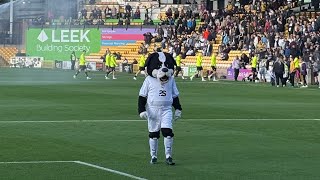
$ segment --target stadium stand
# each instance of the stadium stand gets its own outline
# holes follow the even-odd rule
[[[257,53],[273,58],[284,50],[288,44],[292,50],[291,42],[298,42],[301,37],[308,38],[308,36],[304,36],[305,31],[318,36],[311,28],[307,31],[302,29],[309,25],[314,28],[314,22],[319,16],[317,12],[300,12],[293,14],[291,9],[298,5],[293,0],[291,5],[286,1],[259,1],[253,6],[248,5],[241,7],[237,7],[237,5],[229,3],[224,11],[220,12],[216,11],[211,12],[204,10],[198,15],[200,21],[193,30],[189,31],[188,24],[192,17],[196,16],[195,12],[187,9],[175,9],[169,6],[166,10],[159,13],[162,18],[161,24],[168,25],[172,19],[177,28],[171,33],[170,37],[163,38],[169,34],[160,31],[160,41],[152,42],[148,47],[148,52],[152,52],[154,46],[160,47],[166,45],[163,49],[175,55],[175,48],[172,52],[169,47],[174,46],[176,41],[180,41],[179,45],[182,53],[185,53],[192,48],[196,51],[205,51],[209,50],[203,45],[206,41],[212,43],[212,49],[209,54],[212,52],[219,52],[218,64],[218,68],[228,68],[235,57],[240,57],[243,53],[250,57]],[[124,47],[109,47],[112,52],[120,52],[123,58],[125,58],[130,62],[140,57],[138,50],[142,42],[138,42]],[[188,65],[195,65],[195,56],[183,55],[185,64]],[[99,61],[101,56],[103,56],[105,48],[99,53],[88,56],[93,60]],[[210,56],[205,56],[203,64],[206,70],[210,68]],[[204,30],[209,27],[209,34],[213,36],[210,40],[204,37]],[[303,54],[303,49],[301,46],[298,52],[302,51],[299,55]],[[186,19],[186,21],[177,19],[179,16]],[[188,34],[185,40],[181,35]],[[196,41],[189,44],[190,38]],[[181,24],[183,30],[179,32]],[[296,28],[291,28],[293,23]],[[190,33],[195,32],[195,37]],[[166,39],[164,43],[162,39]],[[159,34],[159,30],[156,32]]]
[[[291,4],[284,0],[274,1],[256,1],[256,4],[251,4],[243,6],[239,6],[236,2],[230,2],[223,11],[207,11],[204,5],[200,4],[194,9],[190,4],[178,5],[162,5],[158,7],[153,7],[153,5],[158,5],[156,1],[149,2],[130,2],[131,8],[128,8],[126,3],[119,4],[116,0],[105,2],[103,0],[85,4],[79,9],[78,20],[73,20],[80,25],[90,20],[92,24],[97,24],[99,20],[103,21],[103,25],[111,26],[119,23],[119,19],[130,19],[130,26],[140,26],[145,23],[144,19],[148,18],[153,20],[153,24],[161,24],[156,33],[152,39],[151,43],[147,43],[141,41],[123,46],[102,46],[100,53],[92,53],[87,56],[88,61],[100,62],[107,48],[112,52],[120,53],[122,58],[119,62],[127,58],[130,63],[141,56],[139,52],[141,43],[145,43],[148,52],[152,52],[155,46],[176,55],[176,43],[179,46],[178,51],[182,53],[183,61],[186,65],[195,65],[195,53],[188,54],[188,51],[194,50],[194,52],[201,51],[206,52],[203,64],[206,70],[210,68],[210,59],[209,55],[213,52],[219,52],[218,63],[218,68],[228,68],[233,60],[245,53],[250,59],[254,53],[261,53],[272,58],[278,53],[285,50],[288,45],[290,50],[293,49],[290,44],[299,43],[298,55],[303,55],[303,53],[309,46],[300,45],[300,38],[311,38],[313,43],[312,47],[315,46],[317,40],[313,41],[320,35],[314,30],[317,24],[318,12],[300,11],[292,12],[292,8],[296,7],[297,3],[293,0]],[[58,25],[66,24],[69,22],[64,19],[52,19],[50,23]],[[10,53],[1,50],[0,55],[5,59],[10,59]],[[149,13],[145,16],[142,14],[149,8],[154,8],[154,16]],[[138,6],[140,11],[139,16],[134,17]],[[172,26],[174,30],[163,30],[167,26]]]
[[[3,61],[4,59],[3,65],[8,65],[10,61],[11,58],[15,56],[18,51],[16,47],[0,47],[0,57]]]

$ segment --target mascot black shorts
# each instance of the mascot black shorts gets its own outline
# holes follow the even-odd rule
[[[197,67],[197,71],[199,71],[203,70],[203,67],[201,66],[199,67]]]
[[[181,71],[181,67],[179,66],[177,66],[176,69],[177,71]]]
[[[140,72],[141,71],[144,71],[145,69],[145,67],[139,67]]]

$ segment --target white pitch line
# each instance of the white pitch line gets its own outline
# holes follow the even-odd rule
[[[75,161],[13,161],[11,162],[0,162],[0,164],[40,164],[55,163],[75,163]]]
[[[84,166],[91,167],[105,171],[120,175],[128,177],[133,179],[140,180],[147,180],[147,179],[140,177],[136,176],[126,173],[119,171],[104,167],[100,166],[85,162],[81,161],[13,161],[9,162],[0,162],[0,164],[45,164],[62,163],[72,163],[79,164]]]
[[[9,120],[5,121],[0,121],[0,125],[2,123],[78,123],[85,122],[83,123],[98,122],[138,122],[142,121],[146,122],[146,120],[51,120],[45,121],[47,120],[36,121],[32,121],[26,120],[28,121],[18,120],[14,120],[12,121]]]
[[[27,121],[21,120],[11,120],[13,121],[8,120],[4,121],[0,121],[0,124],[21,123],[21,124],[24,123],[90,123],[109,122],[147,122],[147,120],[137,119],[118,120],[114,119],[115,120],[51,120],[45,121],[47,120],[35,121],[37,120],[32,121],[26,120]],[[177,121],[180,122],[185,122],[192,121],[190,122],[197,121],[320,121],[320,119],[305,119],[301,118],[291,119],[276,119],[278,118],[272,119],[266,119],[260,118],[262,119],[257,118],[247,119],[231,119],[233,118],[227,119],[223,119],[219,118],[217,119],[181,119]]]
[[[108,168],[107,168],[100,166],[84,162],[80,161],[75,161],[75,163],[80,164],[86,166],[92,167],[98,169],[110,172],[116,174],[128,177],[133,179],[142,180],[147,180],[147,179],[140,177],[139,177],[129,174],[115,170]]]
[[[217,118],[219,119],[185,119],[187,121],[270,121],[274,120],[281,121],[305,121],[303,120],[308,121],[320,121],[320,119],[305,119],[301,118],[291,119],[281,119],[276,118],[272,119],[263,118],[259,119],[261,118],[241,119],[221,119]],[[182,122],[184,119],[181,119]]]

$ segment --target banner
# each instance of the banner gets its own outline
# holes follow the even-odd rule
[[[191,76],[197,72],[197,70],[196,66],[189,66],[188,71],[188,76]]]
[[[96,62],[96,70],[99,71],[103,71],[104,65],[102,62]]]
[[[248,77],[251,73],[252,75],[252,73],[251,69],[240,69],[239,72],[238,80],[240,81],[244,78]],[[227,79],[232,80],[234,80],[234,69],[230,68],[228,68],[227,71]],[[271,78],[270,80],[270,75],[267,71],[266,73],[266,78],[267,82],[270,82]],[[261,78],[258,70],[257,74],[258,72],[257,76],[260,80]]]
[[[60,69],[62,69],[62,63],[63,65],[62,61],[57,61],[56,59],[55,64],[55,68]]]
[[[124,46],[131,43],[136,43],[136,41],[134,40],[102,40],[101,43],[102,46]]]
[[[101,35],[100,30],[95,28],[81,29],[48,29],[32,28],[27,30],[26,41],[26,52],[28,56],[39,56],[44,57],[45,60],[70,60],[70,56],[73,51],[77,52],[76,53],[77,57],[79,57],[83,50],[86,50],[87,54],[92,53],[98,53],[100,50],[101,39]]]
[[[103,28],[105,29],[101,29],[101,45],[104,46],[122,46],[126,45],[130,43],[137,43],[135,42],[144,40],[144,38],[143,34],[150,32],[151,34],[154,33],[155,29],[153,28],[132,28],[128,29],[122,28]]]
[[[71,70],[71,64],[72,66],[71,61],[63,61],[62,64],[62,69]]]
[[[41,68],[42,66],[43,57],[28,57],[22,56],[19,56],[11,58],[10,63],[10,67],[23,68]]]
[[[131,64],[123,64],[122,62],[121,66],[122,70],[121,72],[132,73],[133,71],[133,65]]]
[[[53,69],[55,65],[54,61],[42,61],[42,66],[40,67],[45,68]]]
[[[87,65],[87,69],[90,71],[97,71],[96,64],[96,62],[88,62]]]
[[[240,80],[240,82],[243,78],[248,77],[251,72],[251,70],[249,69],[240,69],[239,72],[238,80]],[[230,68],[228,68],[227,71],[227,79],[232,80],[234,80],[234,69]]]
[[[183,72],[183,76],[189,76],[189,67],[181,67],[181,68]]]

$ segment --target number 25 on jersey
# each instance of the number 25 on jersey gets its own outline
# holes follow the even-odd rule
[[[159,92],[159,96],[166,96],[166,91],[164,90],[160,90]]]

